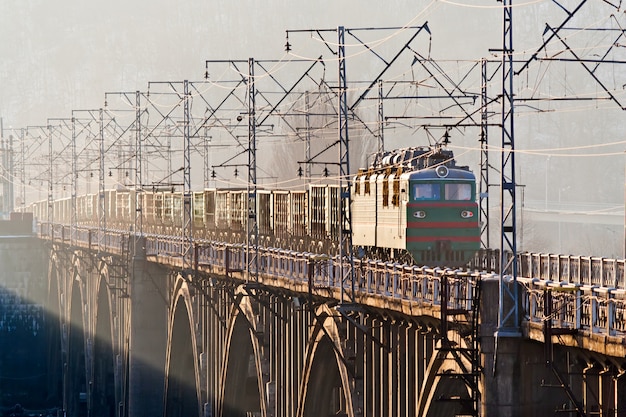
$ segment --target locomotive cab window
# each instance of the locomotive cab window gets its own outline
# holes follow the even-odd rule
[[[472,199],[472,185],[468,183],[446,183],[444,189],[445,187],[445,200],[462,200],[466,201]]]
[[[411,200],[440,200],[440,188],[439,184],[427,183],[419,183],[417,184],[413,184],[412,189],[412,193]]]

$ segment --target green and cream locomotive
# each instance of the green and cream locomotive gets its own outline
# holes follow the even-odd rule
[[[422,265],[455,267],[467,264],[480,247],[480,229],[476,199],[476,178],[467,167],[457,166],[452,151],[440,147],[432,148],[419,147],[397,150],[376,156],[373,164],[368,170],[360,170],[352,185],[352,220],[353,244],[361,254],[381,259],[393,259],[410,261],[409,255],[415,263]]]

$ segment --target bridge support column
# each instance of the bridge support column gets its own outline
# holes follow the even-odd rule
[[[595,364],[591,364],[583,370],[584,385],[583,402],[585,405],[585,412],[589,415],[594,414],[599,416],[600,410],[600,376],[599,369],[595,368]]]
[[[147,274],[145,258],[145,238],[135,240],[138,246],[134,252],[132,264],[131,291],[131,298],[129,364],[129,388],[128,417],[153,416],[163,416],[164,380],[166,333],[167,313],[166,302],[161,298],[157,284],[164,281],[156,281]]]
[[[599,400],[600,404],[599,407],[602,415],[614,416],[616,407],[615,400],[615,395],[616,391],[615,388],[616,382],[611,368],[606,368],[600,372],[599,381],[600,386],[599,389],[600,395]]]
[[[615,401],[616,407],[616,415],[621,416],[626,415],[626,374],[621,374],[616,375],[615,385],[616,397]]]
[[[483,365],[482,400],[482,417],[512,417],[521,415],[521,406],[522,396],[520,376],[520,367],[524,360],[520,358],[520,339],[513,337],[501,337],[496,340],[495,333],[498,321],[498,309],[492,306],[498,306],[499,288],[498,278],[482,280],[481,322],[481,360]]]

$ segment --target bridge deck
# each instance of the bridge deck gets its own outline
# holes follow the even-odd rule
[[[473,263],[484,266],[483,270],[470,271],[413,266],[370,260],[354,260],[354,285],[341,285],[349,264],[335,257],[275,248],[258,248],[259,255],[258,270],[247,272],[247,245],[194,240],[193,269],[219,277],[230,277],[275,287],[280,287],[299,293],[326,297],[386,309],[411,316],[427,315],[439,319],[441,315],[441,282],[444,275],[452,287],[447,302],[447,309],[470,311],[473,307],[472,287],[483,281],[501,279],[495,272],[485,272],[498,258],[493,251],[486,251]],[[624,284],[624,262],[599,258],[569,257],[545,254],[522,254],[520,258],[520,275],[517,280],[522,289],[521,293],[523,333],[525,337],[541,342],[545,339],[546,308],[546,293],[551,292],[551,327],[560,333],[559,344],[585,349],[610,356],[626,357],[626,290]],[[138,235],[120,231],[107,231],[99,240],[97,229],[77,228],[71,237],[67,227],[56,225],[53,229],[41,224],[39,238],[118,255],[127,254],[131,243]],[[148,260],[177,268],[183,268],[183,239],[179,236],[143,234]]]

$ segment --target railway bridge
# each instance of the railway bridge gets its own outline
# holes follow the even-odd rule
[[[498,257],[487,251],[476,257],[474,271],[435,269],[363,260],[354,262],[354,283],[348,295],[342,282],[346,266],[340,259],[277,248],[258,248],[257,270],[249,270],[249,246],[194,240],[191,267],[185,265],[181,237],[84,228],[69,229],[60,225],[40,224],[31,244],[5,247],[23,254],[37,247],[44,251],[47,265],[45,308],[52,322],[47,341],[49,371],[46,383],[48,394],[61,397],[65,416],[336,416],[448,416],[625,415],[626,394],[625,296],[623,261],[524,254],[519,257],[522,325],[520,337],[496,337],[500,279],[491,266]]]

